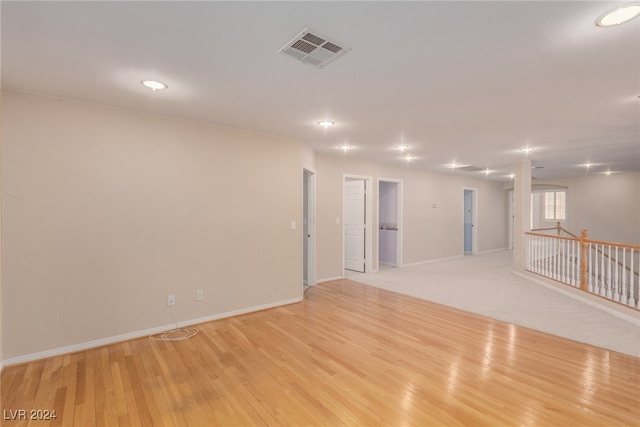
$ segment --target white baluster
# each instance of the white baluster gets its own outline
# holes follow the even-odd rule
[[[536,236],[535,240],[536,242],[536,272],[540,274],[541,272],[541,260],[542,262],[541,253],[541,241],[540,237]]]
[[[542,258],[539,259],[542,263],[542,274],[543,276],[547,276],[548,272],[547,271],[547,241],[544,237],[540,237],[540,241],[542,248]]]
[[[529,259],[528,260],[528,269],[531,271],[533,271],[532,256],[533,255],[532,248],[532,236],[528,235],[526,235],[527,242],[528,248]]]
[[[563,253],[562,259],[563,265],[563,282],[566,283],[571,283],[568,281],[567,272],[567,267],[569,259],[567,251],[568,245],[568,241],[563,239],[562,243]]]
[[[575,243],[571,240],[572,241],[568,241],[567,256],[567,283],[573,286],[573,243]]]
[[[602,296],[602,283],[601,279],[600,274],[598,259],[598,246],[599,245],[595,244],[594,252],[593,256],[594,256],[595,275],[595,279],[597,284],[597,293]]]
[[[560,239],[556,239],[556,265],[557,279],[558,281],[562,281],[562,269],[561,271],[562,265],[562,245],[561,247],[562,242]]]
[[[530,240],[532,247],[532,249],[530,253],[530,257],[534,257],[532,259],[533,263],[533,267],[532,270],[537,273],[538,272],[537,263],[538,256],[537,253],[537,237],[535,236],[530,236]]]
[[[539,266],[540,274],[544,275],[545,273],[544,266],[545,268],[545,262],[544,258],[545,250],[545,243],[544,238],[540,237],[539,238]]]
[[[553,246],[554,242],[551,238],[547,238],[547,269],[548,275],[550,278],[554,278],[553,263]]]
[[[549,262],[551,270],[551,276],[554,280],[558,280],[558,270],[556,266],[558,259],[556,258],[556,254],[558,251],[558,240],[549,238],[551,253],[549,258]]]
[[[618,247],[614,247],[615,254],[612,266],[614,267],[614,300],[620,303],[621,297],[621,292],[619,274],[620,269],[619,264]]]
[[[532,236],[532,240],[534,259],[534,272],[539,273],[539,250],[538,237],[536,236]]]
[[[571,244],[572,248],[571,253],[571,268],[573,273],[571,283],[573,286],[577,286],[579,281],[577,280],[578,270],[579,270],[578,263],[578,259],[576,253],[578,249],[579,245],[577,241],[572,241]]]
[[[610,268],[607,268],[607,298],[612,299],[613,297],[613,285],[611,282],[611,245],[609,245],[609,255],[607,258],[607,266]]]
[[[529,249],[528,253],[529,255],[528,266],[530,271],[534,271],[533,266],[533,258],[534,260],[533,254],[534,256],[533,249],[533,244],[532,242],[533,236],[529,235],[526,235],[528,247]]]
[[[597,264],[599,267],[598,279],[600,283],[600,289],[601,287],[600,294],[601,296],[605,296],[606,292],[605,279],[605,274],[604,267],[602,262],[604,250],[604,245],[600,244],[597,254],[596,253],[597,259]]]
[[[588,275],[588,288],[589,292],[594,292],[595,286],[593,275],[592,262],[593,250],[592,243],[589,243],[588,248],[587,246],[588,253],[587,251],[588,257],[587,261]]]
[[[535,272],[539,271],[537,269],[537,237],[535,236],[530,236],[532,247],[533,253],[532,251],[533,257],[533,271]]]
[[[557,276],[555,268],[555,262],[556,250],[555,245],[556,247],[556,241],[550,237],[547,239],[549,242],[549,275],[555,280]]]
[[[568,284],[573,285],[572,271],[573,264],[572,257],[573,245],[573,241],[571,240],[567,242],[567,267],[566,265],[567,282]]]
[[[534,257],[533,260],[534,262],[533,267],[533,271],[537,273],[538,271],[538,267],[537,262],[538,258],[537,249],[537,237],[535,236],[531,236],[531,241],[533,250],[532,253]]]
[[[543,274],[543,266],[542,261],[543,263],[542,252],[543,248],[542,246],[543,242],[540,236],[536,236],[536,244],[537,248],[536,249],[537,255],[536,259],[537,271],[539,274]]]
[[[623,274],[620,282],[620,286],[622,289],[622,302],[629,305],[629,291],[627,288],[627,248],[622,248],[622,269],[619,271]]]
[[[594,243],[591,250],[592,252],[592,258],[591,263],[592,273],[594,284],[594,293],[599,294],[601,285],[598,274],[598,260],[597,253],[598,245]]]
[[[581,249],[580,242],[575,240],[574,245],[575,250],[574,259],[574,265],[575,285],[576,287],[580,287],[581,274],[580,267],[580,258],[581,254],[580,253]]]
[[[542,260],[543,262],[543,274],[548,277],[551,277],[549,276],[548,263],[548,252],[549,254],[548,245],[549,243],[547,238],[542,238],[543,242],[543,246],[542,244],[543,250]]]
[[[562,257],[563,257],[562,244],[564,242],[560,239],[555,239],[556,243],[556,264],[557,280],[561,282],[563,281],[562,266],[563,262]]]
[[[636,287],[635,281],[634,266],[635,250],[631,248],[630,267],[630,278],[629,282],[630,292],[630,306],[638,308],[638,303],[637,299],[638,295],[635,291],[635,285]]]
[[[565,240],[561,240],[557,243],[560,243],[560,256],[558,260],[560,264],[560,279],[563,283],[567,283],[567,262],[565,258],[565,254],[567,253],[566,245],[567,241]]]

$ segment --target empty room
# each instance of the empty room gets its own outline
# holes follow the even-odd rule
[[[197,1],[81,2],[0,1],[1,240],[0,291],[0,424],[4,426],[270,426],[635,425],[640,418],[640,30],[640,5],[608,1],[536,2],[434,1]]]

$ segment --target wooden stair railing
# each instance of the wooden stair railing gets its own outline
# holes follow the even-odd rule
[[[542,228],[532,229],[531,232],[548,231],[553,230],[557,230],[557,235],[560,236],[563,232],[571,237],[575,238],[579,238],[578,236],[565,229],[561,226],[561,222],[558,221],[556,226],[554,227]]]
[[[580,237],[563,228],[558,221],[556,227],[536,229],[526,233],[530,241],[535,238],[540,244],[547,239],[562,241],[572,241],[579,245],[579,253],[573,262],[579,263],[579,276],[573,276],[575,281],[570,283],[556,278],[554,270],[548,270],[541,275],[555,280],[578,287],[582,290],[601,296],[612,294],[615,301],[626,300],[625,305],[629,305],[635,308],[640,308],[640,275],[634,268],[639,265],[640,246],[591,240],[586,230],[582,230]],[[557,231],[557,236],[539,233],[540,231]],[[610,248],[607,254],[602,248],[606,247]],[[530,253],[530,267],[534,262]],[[594,260],[594,268],[590,268],[590,263]],[[562,237],[562,232],[572,237]],[[551,243],[551,245],[560,245],[560,243]],[[611,257],[612,252],[616,259]],[[566,268],[567,258],[564,262]],[[561,254],[551,253],[556,256]],[[605,298],[612,299],[607,296]]]

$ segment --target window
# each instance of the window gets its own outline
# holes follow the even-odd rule
[[[551,220],[564,221],[566,218],[566,191],[545,191],[544,194],[544,216],[545,220]]]
[[[555,226],[557,222],[561,222],[568,223],[567,199],[568,195],[568,190],[564,188],[558,189],[552,189],[541,190],[533,189],[531,195],[531,229],[535,230],[543,228],[547,228]]]

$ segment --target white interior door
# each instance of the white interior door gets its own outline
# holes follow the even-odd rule
[[[345,261],[345,268],[351,270],[361,272],[365,272],[365,222],[366,224],[365,211],[366,198],[365,191],[365,180],[350,180],[345,182],[344,189],[344,221]]]

